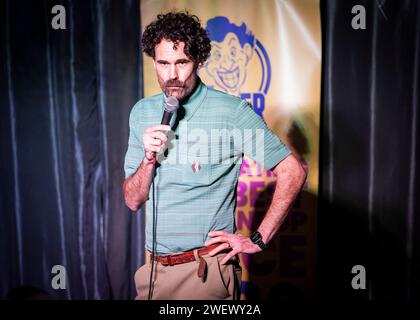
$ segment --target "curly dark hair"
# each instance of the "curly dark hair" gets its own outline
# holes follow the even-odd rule
[[[171,12],[164,14],[159,14],[156,20],[151,23],[146,27],[142,37],[142,50],[149,56],[153,58],[155,57],[155,46],[161,42],[164,39],[174,42],[175,48],[179,42],[184,42],[185,46],[184,51],[187,56],[195,62],[199,64],[205,62],[209,56],[211,49],[210,40],[207,31],[201,27],[200,21],[198,17],[194,15],[191,15],[187,12]]]

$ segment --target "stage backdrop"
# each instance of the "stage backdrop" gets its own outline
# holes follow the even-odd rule
[[[199,75],[208,86],[239,96],[251,102],[256,112],[263,117],[268,125],[293,151],[309,169],[308,180],[290,215],[266,251],[252,256],[242,255],[241,259],[243,270],[242,298],[252,299],[257,298],[267,299],[312,297],[315,289],[316,261],[316,220],[318,185],[319,116],[320,96],[320,69],[321,51],[319,1],[275,1],[229,0],[177,1],[141,1],[141,13],[142,31],[158,14],[174,10],[186,10],[198,16],[208,31],[212,42],[212,54],[208,61],[199,71]],[[237,196],[237,227],[240,232],[247,235],[257,228],[270,203],[275,177],[247,158],[243,162]],[[144,95],[149,96],[160,92],[151,58],[144,56]]]

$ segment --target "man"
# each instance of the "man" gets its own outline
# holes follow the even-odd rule
[[[135,279],[138,299],[240,299],[241,271],[237,257],[239,253],[253,254],[262,251],[272,238],[285,218],[306,177],[306,173],[297,160],[254,111],[251,105],[244,100],[206,87],[197,76],[197,69],[203,65],[210,53],[210,41],[198,18],[187,13],[180,12],[158,15],[157,19],[146,27],[142,39],[143,51],[152,58],[158,81],[163,93],[143,99],[134,106],[130,115],[130,134],[125,163],[126,179],[123,186],[126,205],[135,212],[146,202],[146,235],[147,263],[136,272]],[[274,172],[277,177],[276,188],[271,205],[262,222],[251,238],[236,233],[235,220],[236,191],[241,161],[244,154],[252,158]],[[171,126],[159,125],[164,110],[165,100],[168,96],[176,97],[180,102],[175,122]],[[152,250],[156,254],[150,262]],[[153,161],[156,154],[159,162]]]

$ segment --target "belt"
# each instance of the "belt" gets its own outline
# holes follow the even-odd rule
[[[154,256],[154,260],[161,263],[161,264],[165,266],[169,266],[186,263],[191,262],[196,260],[194,253],[195,250],[191,250],[182,253],[170,255],[162,255]],[[200,249],[197,250],[198,256],[200,256],[204,255],[208,253],[220,245],[220,243],[212,245],[211,246]]]

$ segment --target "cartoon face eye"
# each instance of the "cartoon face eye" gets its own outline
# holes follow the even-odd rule
[[[236,57],[237,53],[237,48],[233,46],[232,46],[230,50],[231,55],[232,57]]]

